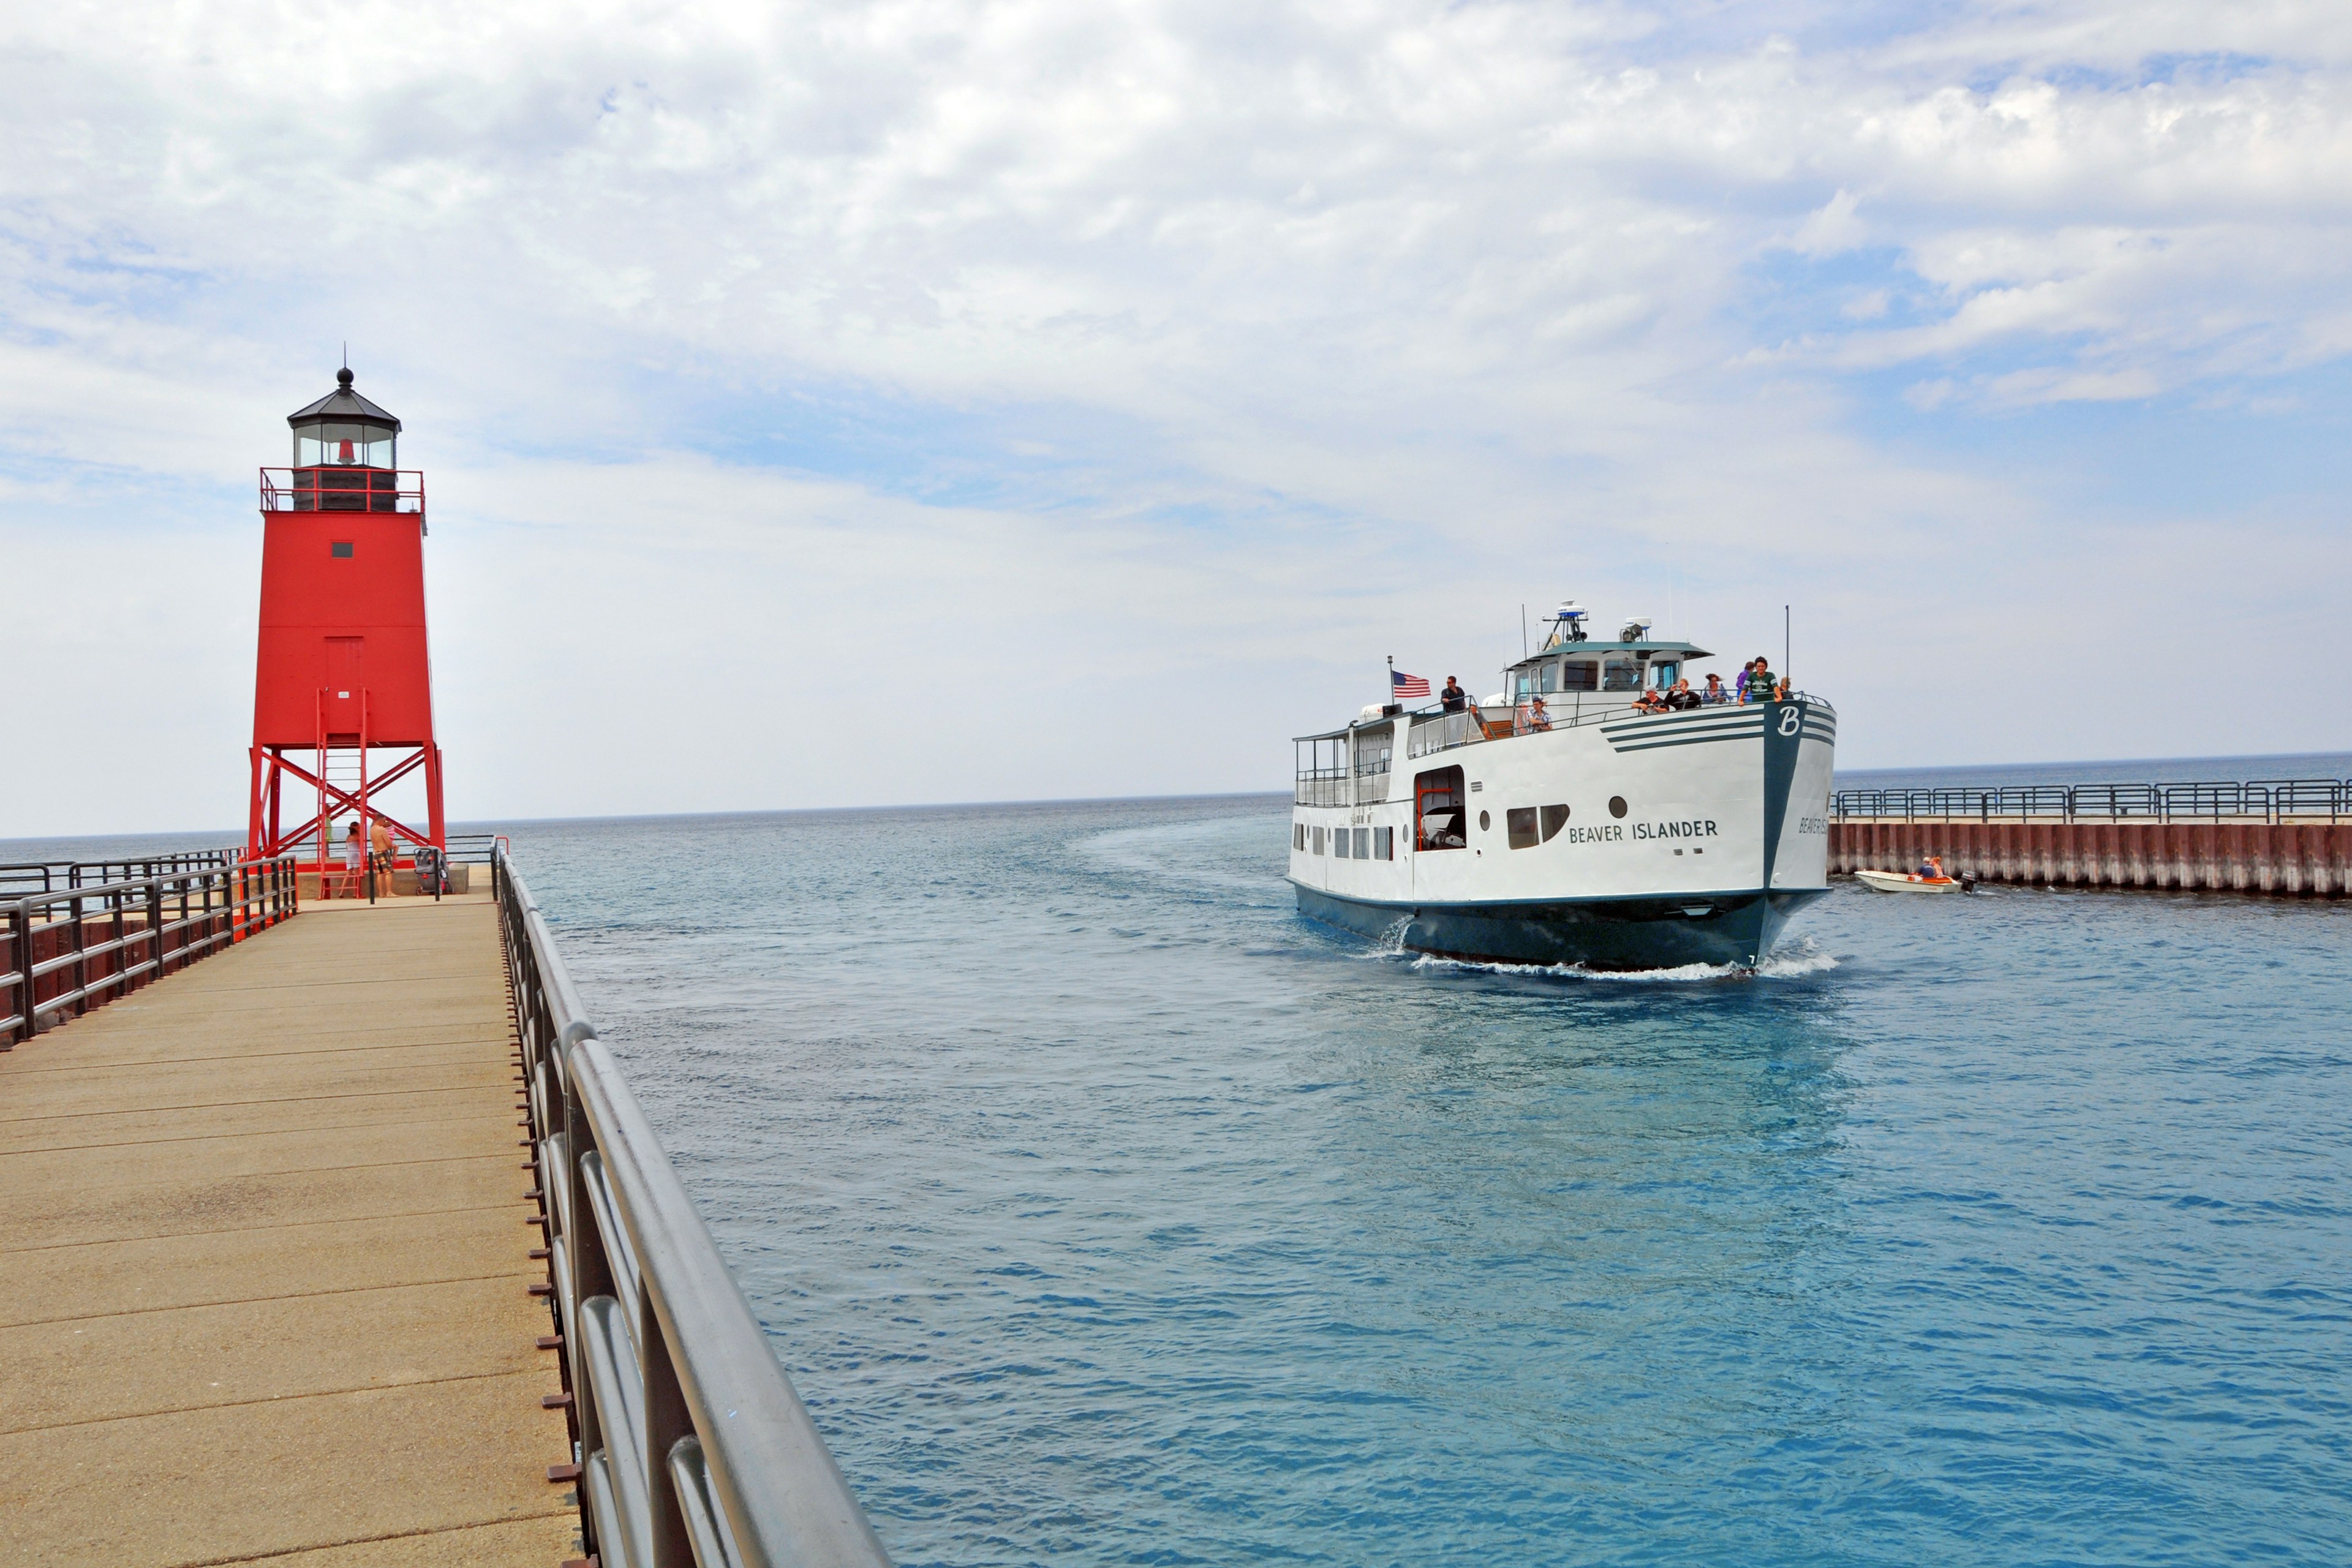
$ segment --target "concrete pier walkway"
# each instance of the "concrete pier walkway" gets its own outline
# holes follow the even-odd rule
[[[526,1288],[545,1276],[517,1108],[507,986],[493,905],[476,896],[306,905],[298,918],[0,1056],[0,1563],[217,1564],[267,1560],[312,1568],[509,1563],[551,1567],[579,1553],[576,1504],[546,1470],[570,1459],[564,1412],[541,1404],[562,1387],[547,1310]]]

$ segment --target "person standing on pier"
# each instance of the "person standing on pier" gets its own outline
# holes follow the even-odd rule
[[[349,823],[342,847],[343,871],[337,879],[336,896],[359,897],[361,885],[359,879],[364,855],[364,849],[360,821],[355,817]]]
[[[372,854],[371,858],[374,897],[388,897],[392,895],[393,842],[389,828],[383,817],[376,817],[371,824],[370,835]]]

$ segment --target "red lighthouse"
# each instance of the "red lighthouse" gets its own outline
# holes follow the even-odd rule
[[[400,420],[356,393],[346,367],[334,392],[288,417],[293,438],[293,467],[260,470],[264,540],[247,850],[257,857],[299,852],[313,842],[323,863],[339,818],[383,823],[402,847],[445,847],[441,762],[433,730],[422,553],[425,522],[423,475],[395,465]],[[423,829],[393,816],[386,802],[412,802],[422,782]],[[287,826],[289,805],[301,819]]]

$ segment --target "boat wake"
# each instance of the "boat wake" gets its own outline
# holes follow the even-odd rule
[[[1693,963],[1653,970],[1623,971],[1593,970],[1576,963],[1541,965],[1461,960],[1412,952],[1402,946],[1402,936],[1407,921],[1401,920],[1385,933],[1375,949],[1363,955],[1373,960],[1405,960],[1416,970],[1492,973],[1517,977],[1623,984],[1692,984],[1750,979],[1776,981],[1805,979],[1837,968],[1840,961],[1807,936],[1769,954],[1757,965]]]

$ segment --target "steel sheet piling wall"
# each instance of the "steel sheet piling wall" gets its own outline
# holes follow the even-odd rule
[[[2343,898],[2352,867],[2352,823],[2238,820],[2164,821],[2137,818],[2097,820],[1846,817],[1831,822],[1830,869],[1845,875],[1863,869],[1909,871],[1927,855],[1941,856],[1948,872],[1995,882],[2042,886],[2231,891],[2273,897]]]

